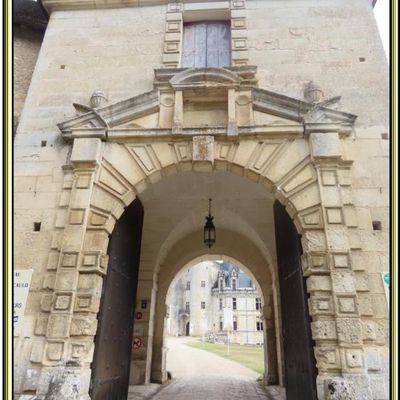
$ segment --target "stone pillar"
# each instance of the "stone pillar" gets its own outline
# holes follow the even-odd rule
[[[176,134],[180,134],[182,133],[183,125],[183,93],[180,89],[175,92],[175,98],[174,111],[173,122],[172,133]]]
[[[166,349],[164,346],[164,337],[166,317],[166,312],[167,308],[166,304],[161,299],[157,299],[156,314],[154,325],[153,353],[152,361],[152,365],[151,378],[152,382],[160,383],[164,383],[167,379],[166,362]]]
[[[91,138],[89,139],[75,139],[71,156],[71,160],[73,180],[69,182],[62,194],[63,205],[60,209],[56,225],[64,228],[62,238],[55,247],[59,250],[58,261],[55,274],[48,274],[44,280],[55,282],[51,285],[54,289],[53,295],[43,294],[41,302],[43,311],[49,311],[48,316],[39,316],[36,325],[37,333],[46,335],[46,341],[41,358],[43,367],[37,384],[37,395],[59,400],[90,399],[88,394],[91,374],[90,365],[93,355],[93,338],[96,332],[97,322],[96,315],[99,308],[102,280],[106,265],[106,254],[86,253],[83,248],[94,178],[100,157],[101,147],[101,139]]]
[[[138,286],[136,298],[135,316],[133,338],[137,338],[141,344],[139,348],[133,348],[132,352],[130,374],[130,384],[150,384],[151,374],[154,330],[155,306],[157,291],[157,287],[154,281],[152,270],[147,270],[141,261],[138,280]],[[141,318],[139,319],[136,317],[137,313],[141,313]]]
[[[265,299],[265,304],[263,307],[262,313],[264,321],[264,339],[265,343],[264,347],[265,369],[265,373],[264,380],[266,385],[278,385],[279,381],[277,361],[277,352],[275,330],[274,310],[272,296]]]
[[[236,93],[235,89],[229,89],[228,92],[228,116],[227,135],[230,136],[236,136],[238,133],[238,131],[236,119]]]
[[[321,200],[321,212],[319,224],[323,230],[305,232],[304,238],[305,250],[303,257],[304,275],[309,276],[307,280],[307,288],[310,295],[310,313],[312,317],[312,336],[316,343],[315,352],[319,374],[318,379],[318,398],[323,399],[348,398],[369,400],[373,398],[369,379],[365,363],[365,354],[363,346],[363,323],[358,305],[358,292],[368,290],[368,285],[365,280],[365,276],[354,271],[351,262],[351,253],[361,245],[353,228],[357,223],[351,197],[351,182],[349,178],[351,162],[343,159],[339,134],[335,132],[311,132],[309,142],[313,161],[316,168]]]

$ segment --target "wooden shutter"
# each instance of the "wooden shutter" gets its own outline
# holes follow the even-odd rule
[[[184,29],[183,44],[182,67],[221,67],[230,65],[230,26],[228,21],[218,21],[214,22],[198,22],[185,24]]]

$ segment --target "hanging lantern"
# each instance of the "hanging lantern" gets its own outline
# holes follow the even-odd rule
[[[206,215],[206,222],[204,228],[204,244],[210,248],[211,248],[214,243],[215,243],[216,237],[215,227],[213,223],[214,218],[211,214],[211,199],[209,199],[209,213],[207,217]]]

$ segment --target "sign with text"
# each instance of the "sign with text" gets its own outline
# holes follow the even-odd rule
[[[24,314],[31,279],[33,271],[31,268],[27,270],[15,270],[14,273],[13,311],[13,318],[14,336],[18,335],[22,325],[22,321]]]

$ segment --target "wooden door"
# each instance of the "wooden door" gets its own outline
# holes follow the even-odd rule
[[[111,236],[108,249],[109,261],[107,274],[104,279],[100,309],[98,316],[98,327],[95,339],[95,349],[92,370],[90,393],[92,400],[126,400],[128,392],[134,313],[139,265],[143,215],[143,207],[137,198],[125,211],[117,222]]]
[[[313,349],[313,344],[310,326],[310,318],[308,310],[306,287],[301,268],[300,257],[302,252],[300,239],[293,222],[280,202],[274,202],[274,216],[280,290],[282,329],[284,355],[286,390],[286,400],[297,400],[301,399],[316,400],[316,377],[317,373]]]
[[[231,63],[230,58],[231,49],[230,25],[228,21],[214,21],[210,22],[202,22],[188,23],[184,25],[183,47],[182,60],[182,67],[219,67],[230,66]]]

